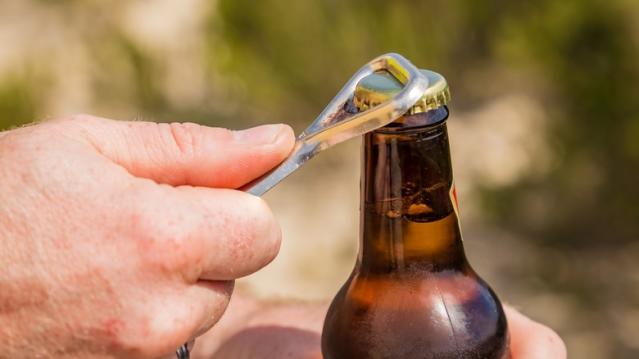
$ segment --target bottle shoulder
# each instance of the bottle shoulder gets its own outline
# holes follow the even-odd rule
[[[481,299],[483,301],[498,301],[492,290],[466,263],[460,263],[459,268],[439,270],[434,265],[417,265],[398,271],[393,271],[386,273],[354,273],[345,286],[346,294],[355,300],[364,304],[383,303],[383,299],[387,297],[390,305],[396,299],[400,297],[410,297],[415,305],[426,304],[431,300],[453,300],[457,304],[462,304]],[[405,307],[406,303],[396,303]]]
[[[325,326],[326,336],[338,341],[346,338],[357,343],[355,348],[374,348],[373,352],[379,353],[389,349],[389,356],[380,355],[375,357],[423,358],[415,353],[424,352],[443,354],[431,358],[450,358],[466,350],[481,351],[487,355],[479,356],[456,356],[463,357],[502,358],[488,353],[503,353],[507,344],[507,324],[500,302],[488,285],[470,270],[456,271],[450,270],[425,273],[421,270],[411,274],[391,275],[353,275],[332,303]],[[396,356],[398,351],[402,351],[401,356]]]

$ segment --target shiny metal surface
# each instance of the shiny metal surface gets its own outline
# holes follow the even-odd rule
[[[190,353],[188,347],[188,343],[184,343],[176,352],[176,355],[177,359],[189,359],[190,357]]]
[[[264,176],[244,187],[243,190],[255,195],[261,196],[321,151],[346,140],[357,137],[386,125],[403,115],[422,97],[429,86],[429,80],[416,67],[401,55],[393,53],[389,53],[376,58],[358,70],[306,130],[298,136],[294,148],[288,158],[283,161],[280,165]],[[359,81],[369,75],[382,70],[386,71],[404,85],[401,91],[387,101],[365,111],[353,114],[345,111],[346,102],[351,98]]]

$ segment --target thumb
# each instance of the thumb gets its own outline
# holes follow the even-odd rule
[[[228,188],[237,188],[260,176],[281,162],[292,149],[294,142],[293,130],[288,126],[281,124],[265,125],[239,131],[204,126],[192,123],[158,123],[138,121],[130,122],[109,120],[85,115],[73,117],[70,122],[82,130],[84,136],[100,153],[128,170],[132,175],[151,179],[159,183],[169,184],[174,186],[185,185]]]

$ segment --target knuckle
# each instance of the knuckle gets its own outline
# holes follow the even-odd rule
[[[70,116],[45,122],[43,126],[36,126],[42,129],[46,136],[51,137],[51,132],[55,133],[55,137],[64,138],[82,139],[89,140],[93,142],[95,137],[93,133],[96,129],[99,129],[104,126],[106,120],[101,118],[86,114],[75,114]]]
[[[79,114],[74,114],[64,119],[60,120],[60,122],[75,123],[81,123],[92,122],[96,120],[96,117],[95,117],[91,115],[82,113],[77,113]]]
[[[42,126],[30,125],[31,126],[20,127],[10,131],[2,132],[2,137],[0,137],[0,150],[1,158],[5,157],[5,155],[14,155],[20,158],[32,160],[35,154],[41,155],[42,150],[50,151],[52,148],[51,143],[53,142],[50,135]]]
[[[99,119],[91,115],[85,114],[74,114],[67,117],[50,121],[48,121],[48,124],[57,128],[68,129],[73,129],[84,130],[88,126],[94,125],[98,123]]]
[[[166,217],[155,214],[153,209],[147,208],[148,203],[133,205],[127,216],[127,220],[130,232],[136,246],[135,250],[144,267],[151,268],[154,270],[166,273],[175,273],[177,269],[182,267],[188,260],[185,251],[186,246],[191,244],[189,243],[190,235],[188,231],[178,230],[179,217],[172,220],[165,220]],[[185,227],[184,223],[179,227]]]
[[[172,123],[168,124],[158,124],[163,137],[171,144],[168,147],[181,156],[189,158],[195,155],[196,149],[198,148],[199,138],[198,134],[201,127],[200,125],[193,123]]]
[[[152,310],[137,316],[135,323],[131,325],[126,337],[121,339],[121,350],[125,352],[127,357],[138,358],[146,358],[159,357],[175,350],[180,342],[174,338],[181,337],[184,330],[179,322],[172,321],[172,327],[167,327],[166,322],[157,318],[162,318],[166,317],[166,311],[154,311]]]
[[[157,344],[158,340],[157,335],[153,332],[151,316],[146,313],[128,308],[125,315],[120,315],[117,317],[108,317],[104,319],[92,329],[91,333],[94,338],[110,348],[111,352],[119,357],[136,358],[145,358],[158,356],[162,349]]]
[[[29,149],[30,145],[26,142],[24,138],[26,136],[21,136],[19,131],[12,130],[11,131],[2,132],[2,137],[0,137],[0,159],[11,157],[22,157],[18,155],[24,153],[23,150]]]

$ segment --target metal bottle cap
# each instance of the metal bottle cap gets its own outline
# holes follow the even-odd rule
[[[394,96],[404,87],[396,78],[386,72],[377,72],[363,78],[357,85],[353,97],[353,103],[359,111],[364,111],[386,101]],[[421,73],[428,77],[429,85],[422,97],[418,100],[416,104],[409,109],[406,114],[410,115],[436,109],[447,104],[451,98],[448,85],[446,79],[438,73],[428,70],[420,69]]]

